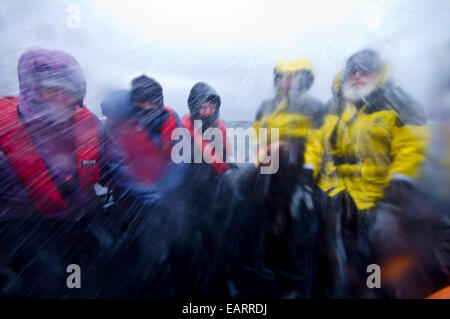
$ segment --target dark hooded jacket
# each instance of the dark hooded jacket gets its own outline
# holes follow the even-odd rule
[[[211,86],[203,82],[199,82],[193,86],[190,92],[188,100],[188,107],[190,112],[190,116],[191,120],[203,120],[203,130],[208,128],[217,126],[217,121],[219,118],[219,113],[221,102],[220,96],[218,94]],[[216,112],[211,118],[206,120],[201,118],[200,114],[198,113],[200,105],[205,102],[213,102],[216,106]]]
[[[193,166],[199,167],[200,166],[207,170],[212,167],[214,172],[219,175],[223,174],[229,167],[226,163],[227,156],[232,152],[227,142],[226,131],[226,127],[222,120],[219,117],[219,113],[221,102],[220,96],[218,94],[211,86],[203,82],[199,82],[193,86],[190,92],[188,100],[188,107],[191,113],[183,116],[182,121],[183,127],[187,129],[190,133],[193,141],[192,144],[193,151],[195,147],[199,148],[200,146],[195,144],[195,139],[193,138],[194,124],[195,121],[200,120],[202,124],[202,134],[209,128],[218,128],[221,132],[223,144],[222,148],[223,152],[221,155],[217,153],[218,160],[211,164],[201,163],[203,165],[194,164]],[[210,102],[216,105],[215,113],[207,119],[201,117],[199,113],[199,106],[205,102]],[[191,163],[195,163],[193,159]]]

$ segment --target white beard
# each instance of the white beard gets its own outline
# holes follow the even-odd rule
[[[378,77],[375,78],[375,79],[368,81],[365,85],[357,87],[352,87],[349,83],[349,81],[345,81],[342,88],[342,92],[345,99],[350,101],[355,102],[365,99],[368,95],[374,91],[377,85],[378,81]]]

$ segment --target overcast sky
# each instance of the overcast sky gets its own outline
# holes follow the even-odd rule
[[[383,57],[391,62],[393,78],[427,109],[429,102],[429,91],[436,69],[434,58],[435,51],[450,40],[450,1],[405,0],[391,1],[366,1],[354,0],[322,1],[277,0],[265,1],[204,0],[174,1],[137,1],[127,0],[61,1],[51,0],[33,1],[0,1],[0,94],[17,94],[18,88],[16,69],[18,58],[27,48],[37,46],[66,50],[76,57],[85,71],[88,83],[87,106],[99,115],[99,103],[106,87],[126,88],[133,77],[144,73],[155,78],[162,84],[166,103],[182,114],[187,112],[186,102],[190,88],[198,81],[207,81],[218,91],[222,98],[221,114],[225,120],[252,120],[260,103],[272,95],[272,70],[277,61],[283,58],[308,57],[314,65],[316,78],[310,93],[324,102],[329,98],[332,78],[343,66],[347,57],[356,51],[368,47],[379,50]],[[80,20],[76,18],[78,9]]]

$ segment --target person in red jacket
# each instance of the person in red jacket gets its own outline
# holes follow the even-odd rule
[[[197,167],[202,170],[209,166],[217,177],[223,174],[231,167],[227,162],[227,157],[231,152],[229,145],[227,144],[226,127],[224,123],[219,116],[219,111],[221,103],[220,95],[209,85],[203,82],[198,82],[191,89],[188,100],[188,106],[190,113],[182,117],[182,123],[184,128],[188,130],[193,142],[193,150],[192,154],[197,151],[201,151],[202,155],[201,163],[196,163],[195,157],[193,161],[193,167]],[[210,128],[214,128],[220,130],[223,145],[221,152],[213,148],[203,137],[203,133]],[[193,169],[197,172],[198,169]],[[205,159],[209,162],[208,164]]]
[[[42,49],[33,49],[25,52],[19,59],[18,70],[20,93],[18,97],[0,97],[0,288],[3,269],[13,274],[15,284],[23,282],[25,286],[18,288],[20,296],[56,297],[55,278],[64,283],[57,274],[64,274],[68,264],[75,263],[82,265],[83,261],[89,259],[93,261],[98,254],[100,242],[94,220],[102,216],[103,209],[94,187],[96,183],[107,185],[122,160],[119,153],[115,152],[101,122],[84,104],[86,84],[83,72],[75,58],[65,52]],[[5,284],[0,293],[8,294],[9,285]],[[69,263],[61,256],[70,256]]]
[[[157,203],[163,194],[177,189],[181,185],[185,165],[172,163],[171,152],[174,142],[171,138],[173,130],[181,127],[181,122],[176,112],[164,104],[162,87],[157,81],[145,75],[141,75],[131,81],[131,90],[123,90],[112,92],[102,103],[102,110],[107,119],[107,128],[117,146],[125,155],[125,163],[121,168],[114,190],[114,197],[116,204],[115,210],[123,217],[136,214],[129,207],[136,205],[143,205],[150,208]]]

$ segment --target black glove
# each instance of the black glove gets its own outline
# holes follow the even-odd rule
[[[401,214],[397,216],[403,218],[403,223],[408,220],[417,224],[419,219],[426,220],[433,217],[432,211],[427,204],[426,196],[424,194],[417,186],[410,182],[402,180],[394,180],[385,188],[383,197],[377,204],[378,208],[391,210],[395,214]]]
[[[303,169],[302,169],[299,180],[299,183],[305,187],[306,188],[308,188],[312,191],[314,188],[315,182],[314,184],[313,169],[305,168]]]
[[[412,183],[402,180],[392,180],[389,184],[384,191],[384,195],[381,201],[386,203],[393,204],[400,207],[403,206],[411,201],[415,188]]]

